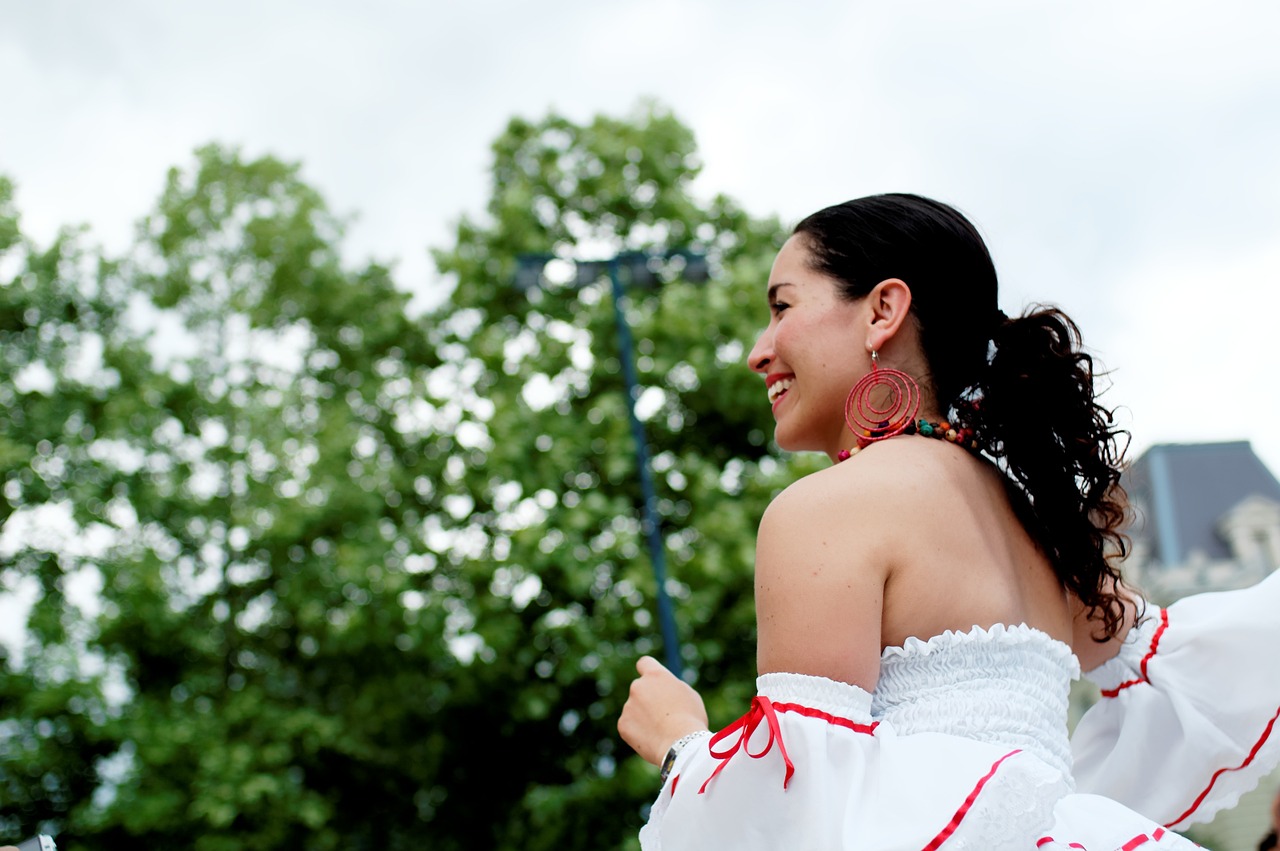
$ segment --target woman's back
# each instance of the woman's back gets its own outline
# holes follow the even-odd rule
[[[1026,624],[1070,645],[1071,615],[1066,594],[1045,555],[1021,524],[1011,504],[1002,474],[987,460],[949,443],[921,438],[886,441],[851,459],[846,469],[833,468],[832,472],[858,477],[858,466],[882,468],[865,473],[899,481],[899,488],[887,488],[883,498],[896,505],[902,523],[884,531],[894,537],[898,555],[886,581],[881,630],[881,647],[901,646],[910,636],[925,639],[948,630],[965,631],[974,626]]]

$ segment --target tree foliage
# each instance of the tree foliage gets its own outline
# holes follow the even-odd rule
[[[692,133],[662,108],[647,104],[626,118],[513,120],[493,146],[492,196],[484,216],[458,220],[454,242],[434,254],[453,295],[427,314],[413,317],[387,266],[346,267],[340,255],[342,224],[292,165],[208,146],[190,169],[174,171],[126,257],[106,261],[70,230],[43,251],[22,236],[8,183],[0,191],[0,394],[0,576],[8,589],[34,598],[23,653],[4,657],[0,676],[0,839],[14,840],[44,824],[59,832],[59,847],[324,848],[631,848],[657,776],[618,740],[614,724],[639,654],[660,652],[653,577],[639,522],[642,497],[608,283],[573,284],[570,265],[632,251],[700,250],[713,262],[710,283],[683,281],[679,262],[653,261],[662,286],[631,287],[625,306],[636,341],[636,363],[685,665],[710,696],[713,721],[730,721],[751,689],[755,661],[750,569],[757,517],[792,471],[770,453],[763,389],[741,362],[764,313],[761,289],[781,231],[720,196],[703,202],[692,191],[699,166]],[[519,257],[554,254],[547,285],[527,292],[513,285]]]

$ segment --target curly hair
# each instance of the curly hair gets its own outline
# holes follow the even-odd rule
[[[1113,413],[1098,402],[1093,358],[1083,350],[1078,326],[1058,308],[1037,305],[1018,317],[1008,318],[998,308],[997,276],[988,249],[973,224],[949,205],[910,194],[884,194],[854,200],[810,214],[794,230],[805,238],[813,268],[837,281],[843,298],[859,300],[883,279],[899,278],[908,284],[929,375],[921,377],[947,417],[975,432],[982,448],[1005,473],[1011,501],[1022,523],[1043,550],[1062,584],[1078,598],[1102,629],[1099,642],[1115,636],[1123,625],[1125,600],[1119,564],[1129,546],[1121,530],[1128,517],[1127,498],[1120,484],[1127,433],[1115,426]]]

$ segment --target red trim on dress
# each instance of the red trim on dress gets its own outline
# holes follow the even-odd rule
[[[818,709],[798,704],[788,703],[772,703],[773,708],[778,712],[794,712],[805,716],[824,720],[834,725],[844,727],[858,733],[873,734],[880,722],[860,723],[840,716],[836,716]]]
[[[1004,755],[994,763],[988,773],[980,779],[974,788],[948,824],[922,851],[936,851],[956,830],[967,815],[979,794],[988,781],[993,777],[1003,761],[1022,751],[1014,750]]]
[[[1147,669],[1150,659],[1155,655],[1162,636],[1168,625],[1168,609],[1161,609],[1161,623],[1154,634],[1148,651],[1140,663],[1140,677],[1123,682],[1114,688],[1100,691],[1102,697],[1115,698],[1121,690],[1148,681]]]
[[[1159,842],[1165,834],[1164,828],[1156,828],[1149,836],[1142,834],[1132,839],[1121,847],[1119,851],[1131,851],[1144,845],[1150,841]]]
[[[1164,828],[1157,828],[1151,835],[1141,834],[1131,839],[1120,847],[1119,851],[1133,851],[1151,841],[1159,841],[1165,834]],[[1038,848],[1058,841],[1050,836],[1045,836],[1036,842]],[[1073,842],[1065,847],[1087,851],[1086,846]]]
[[[799,704],[787,703],[774,703],[767,697],[759,695],[752,699],[751,706],[744,715],[714,735],[708,745],[709,753],[720,762],[700,788],[698,794],[703,794],[710,783],[740,750],[752,758],[758,759],[764,757],[777,742],[786,767],[783,786],[785,791],[794,772],[794,766],[786,750],[776,712],[792,712],[813,718],[863,734],[873,734],[879,722],[861,723],[817,709]],[[762,751],[756,752],[749,751],[749,740],[762,722],[766,722],[769,732],[769,738]],[[717,745],[736,734],[738,738],[723,750],[717,750]]]
[[[747,712],[734,722],[714,735],[708,745],[709,754],[720,762],[700,788],[698,794],[703,794],[710,783],[740,750],[753,759],[759,759],[768,754],[776,740],[786,767],[783,786],[785,791],[794,772],[794,766],[786,750],[774,705],[767,696],[754,696]],[[750,752],[749,742],[752,735],[762,722],[766,722],[770,735],[763,749],[758,752]],[[724,750],[716,751],[716,745],[736,734],[738,738]]]
[[[771,749],[776,740],[786,767],[783,786],[785,792],[795,769],[786,751],[776,713],[791,712],[817,719],[863,734],[874,734],[879,722],[862,723],[799,704],[785,703],[775,704],[765,696],[756,696],[747,712],[733,723],[713,736],[708,748],[712,756],[720,761],[699,790],[702,795],[710,783],[740,750],[752,758],[763,758]],[[1009,752],[998,759],[978,782],[946,826],[922,851],[935,851],[954,834],[971,809],[978,796],[1005,760],[1021,752],[1021,749]],[[767,724],[770,735],[764,749],[758,752],[751,752],[748,747],[751,736],[762,722]],[[738,733],[737,740],[724,750],[716,751],[716,745],[734,735]]]
[[[1243,762],[1239,765],[1234,767],[1221,768],[1213,774],[1208,784],[1186,811],[1177,818],[1165,824],[1169,828],[1188,818],[1204,801],[1221,775],[1227,772],[1240,770],[1249,765],[1266,742],[1280,717],[1280,708],[1275,713],[1267,724],[1261,736],[1254,745]]]

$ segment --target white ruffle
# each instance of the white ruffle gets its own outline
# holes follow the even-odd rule
[[[1150,619],[1135,629],[1117,657],[1088,675],[1102,686],[1104,697],[1081,718],[1072,740],[1078,789],[1110,797],[1170,827],[1181,828],[1210,820],[1218,812],[1233,806],[1280,762],[1280,617],[1280,573],[1275,573],[1258,585],[1245,590],[1198,595],[1175,602],[1164,612],[1150,606]]]
[[[1035,851],[1109,851],[1128,848],[1143,851],[1193,851],[1200,846],[1111,799],[1096,795],[1078,793],[1066,796],[1055,807],[1053,825],[1035,845]]]
[[[889,659],[951,652],[966,645],[999,645],[1003,648],[1024,644],[1035,644],[1038,651],[1060,663],[1074,677],[1079,675],[1078,661],[1070,647],[1043,631],[1025,624],[1008,625],[996,624],[990,627],[973,626],[967,631],[947,630],[926,639],[911,636],[906,639],[902,646],[890,646],[883,649],[881,656],[882,663]]]
[[[735,752],[712,778],[722,760],[711,753],[711,741],[703,740],[685,747],[640,836],[643,851],[727,848],[737,851],[772,851],[779,848],[852,849],[863,851],[934,847],[978,851],[1025,851],[1051,825],[1055,803],[1067,792],[1066,777],[1033,756],[1007,748],[938,733],[898,736],[890,723],[872,721],[866,710],[870,696],[861,689],[817,677],[780,673],[760,677],[760,694],[775,709],[778,728],[772,744],[767,720],[761,720],[744,751]],[[738,738],[737,733],[715,743],[716,752],[726,753]],[[784,787],[787,757],[794,765],[794,774]]]
[[[776,703],[796,703],[831,714],[845,717],[857,723],[871,723],[872,695],[860,687],[818,676],[789,673],[771,673],[760,675],[757,679],[757,693],[768,697]]]
[[[1120,649],[1112,659],[1084,673],[1084,677],[1103,690],[1114,689],[1126,682],[1141,676],[1141,665],[1162,623],[1163,609],[1149,603],[1145,608],[1142,620],[1131,629],[1122,643]]]

